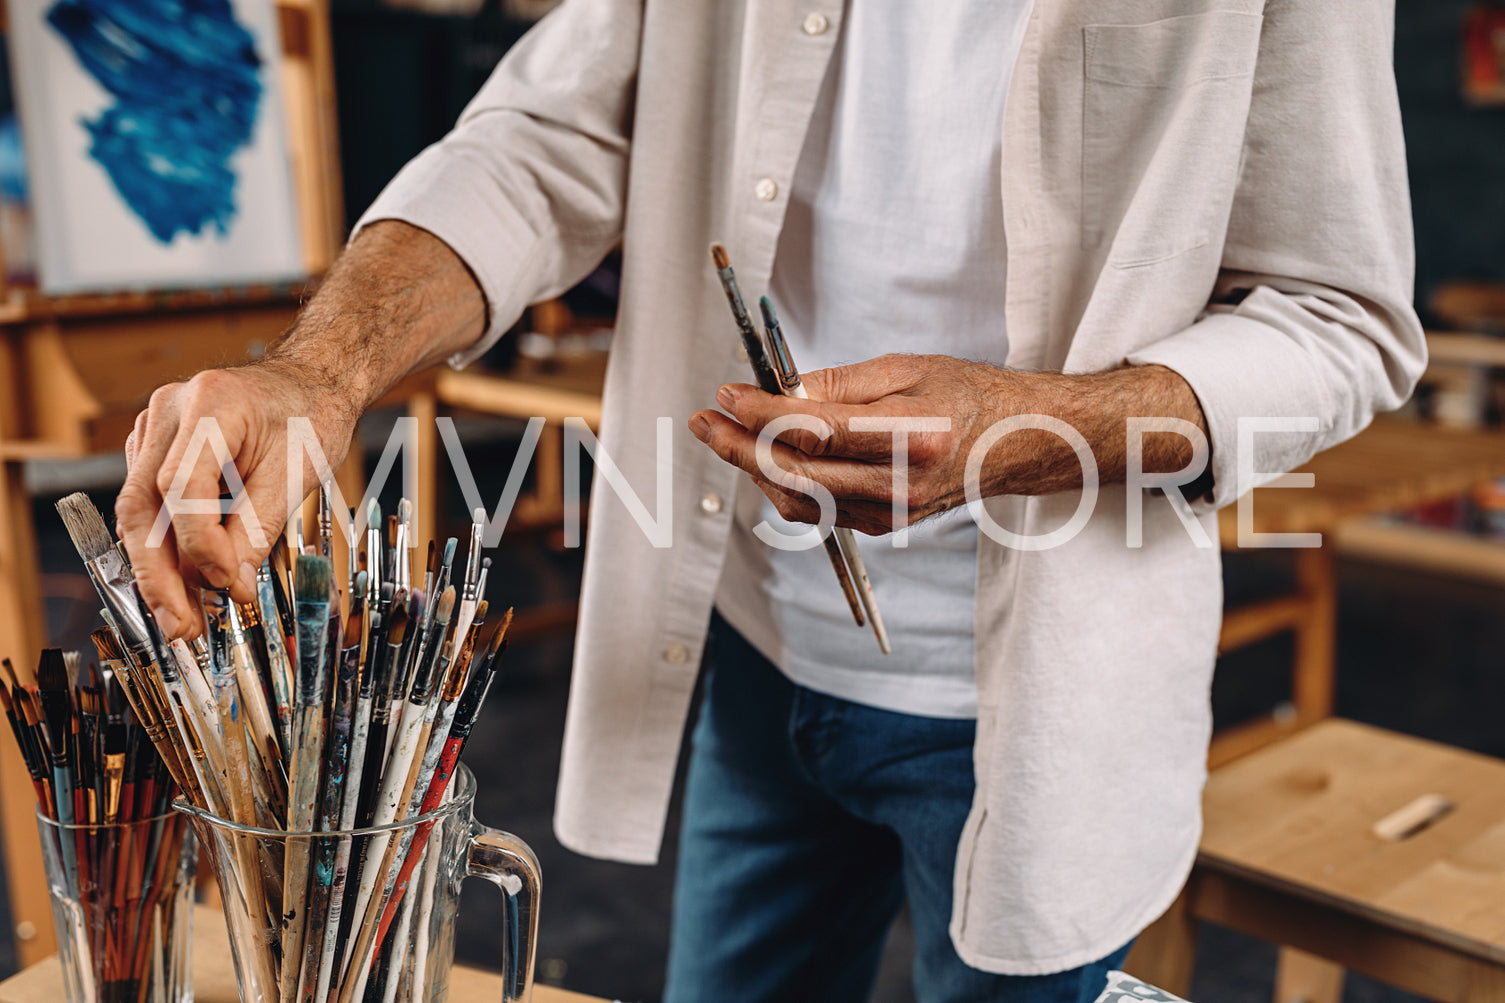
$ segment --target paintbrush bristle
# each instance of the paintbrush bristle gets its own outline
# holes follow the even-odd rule
[[[472,627],[483,625],[489,609],[489,604],[487,600],[481,600],[478,604],[472,620]]]
[[[442,624],[448,624],[456,601],[456,592],[455,587],[451,585],[446,588],[442,594],[435,609],[435,622]]]
[[[21,685],[16,674],[11,660],[8,657],[0,660],[0,666],[3,666],[4,675],[8,678],[11,689],[14,691],[22,689]]]
[[[44,691],[66,691],[68,687],[68,674],[66,662],[62,648],[46,648],[42,652],[37,671],[38,688]]]
[[[95,646],[97,656],[101,661],[118,660],[123,660],[125,656],[113,632],[108,628],[99,628],[91,632],[90,636]]]
[[[427,574],[432,575],[436,573],[436,546],[434,541],[430,540],[427,547],[426,568]]]
[[[405,606],[399,604],[393,607],[388,626],[387,643],[394,646],[399,646],[403,643],[410,621],[410,616]]]
[[[56,508],[63,520],[65,528],[77,551],[84,561],[94,560],[110,550],[114,544],[114,539],[97,508],[85,493],[78,492],[64,497],[56,503]]]
[[[444,568],[452,566],[458,543],[456,538],[451,537],[447,541],[444,548],[441,564]]]
[[[329,561],[320,556],[304,554],[297,557],[295,573],[295,591],[298,602],[329,602],[332,579],[332,569]]]
[[[492,636],[488,645],[487,658],[489,659],[494,657],[504,642],[513,618],[513,610],[510,606],[504,614],[501,622]]]
[[[69,688],[76,688],[80,685],[81,657],[78,651],[68,650],[63,653],[64,662],[67,672]]]
[[[722,244],[718,243],[712,243],[710,249],[714,264],[717,269],[724,269],[730,267],[730,261],[726,250]]]
[[[412,515],[412,504],[408,499],[403,498],[399,500],[398,513],[398,520],[400,524],[407,525],[411,525]]]

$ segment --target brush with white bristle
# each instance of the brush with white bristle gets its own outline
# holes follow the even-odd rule
[[[98,510],[86,494],[78,491],[56,502],[56,508],[63,520],[66,529],[120,635],[121,641],[139,665],[154,661],[150,635],[129,589],[133,578],[130,567],[115,545],[115,540]]]

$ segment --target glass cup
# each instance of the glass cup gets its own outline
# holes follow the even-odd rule
[[[473,876],[486,879],[502,889],[506,905],[500,948],[504,1003],[529,1000],[532,989],[541,873],[531,849],[515,836],[480,825],[473,817],[475,779],[466,767],[457,768],[447,801],[433,811],[392,825],[345,831],[294,833],[239,825],[180,801],[174,807],[189,816],[214,870],[221,894],[242,1002],[311,1000],[321,1003],[436,1003],[446,998],[454,950],[454,928],[462,879]],[[288,875],[307,875],[307,886],[285,895],[284,882]]]
[[[62,824],[38,812],[37,817],[52,905],[67,1003],[187,1003],[192,1000],[190,964],[195,846],[184,817],[174,812],[132,822],[108,824]]]

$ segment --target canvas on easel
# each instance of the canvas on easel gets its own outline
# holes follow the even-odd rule
[[[9,0],[9,40],[30,180],[40,287],[46,293],[250,285],[295,280],[306,276],[280,85],[281,46],[273,0]]]

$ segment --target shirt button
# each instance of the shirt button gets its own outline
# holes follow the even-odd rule
[[[700,506],[703,512],[710,515],[714,515],[720,513],[723,507],[723,500],[720,495],[713,493],[705,493],[700,500]]]
[[[681,664],[687,661],[689,654],[688,648],[681,644],[675,643],[666,648],[663,653],[663,660],[671,664]]]
[[[826,16],[818,12],[810,12],[804,19],[802,26],[803,30],[807,35],[816,36],[825,33],[829,27],[829,21]]]
[[[755,194],[758,199],[766,202],[774,200],[777,196],[778,192],[778,185],[773,179],[764,177],[756,183],[755,190]]]

